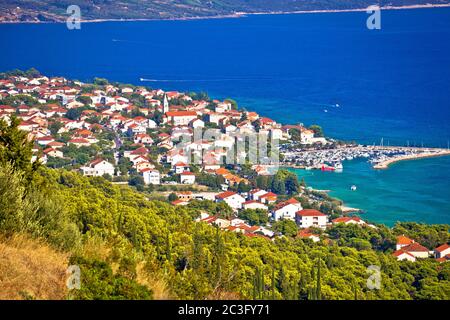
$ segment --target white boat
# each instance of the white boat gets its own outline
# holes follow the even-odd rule
[[[335,170],[343,171],[341,170],[343,170],[343,166],[342,163],[339,162],[334,165]]]
[[[356,191],[357,189],[356,185],[352,185],[350,189],[353,191]]]

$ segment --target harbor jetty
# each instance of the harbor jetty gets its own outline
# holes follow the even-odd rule
[[[392,164],[401,161],[408,160],[412,160],[425,158],[443,156],[450,155],[450,150],[444,149],[427,149],[425,150],[419,150],[419,152],[406,155],[395,156],[380,162],[374,164],[373,168],[376,169],[386,169]]]
[[[343,170],[343,161],[357,159],[365,159],[372,164],[374,169],[386,169],[392,164],[400,161],[442,156],[446,156],[450,155],[450,149],[434,148],[412,147],[390,146],[373,146],[349,145],[334,148],[324,149],[301,149],[283,148],[279,150],[283,155],[283,166],[294,168],[299,168],[309,170],[314,169],[330,171],[333,170],[339,171]]]

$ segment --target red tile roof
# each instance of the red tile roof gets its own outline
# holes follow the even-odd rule
[[[227,198],[236,194],[238,193],[231,191],[227,191],[222,193],[221,193],[215,196],[216,198],[223,199]]]
[[[277,198],[277,195],[276,194],[272,192],[269,192],[259,197],[260,198]]]
[[[83,138],[75,138],[68,141],[70,143],[89,143],[89,141]]]
[[[103,161],[105,161],[101,158],[99,158],[92,160],[89,164],[90,166],[94,166],[102,162]]]
[[[339,217],[331,221],[334,223],[345,223],[353,220],[354,221],[359,222],[362,220],[358,217]]]
[[[193,111],[170,111],[165,113],[167,117],[174,117],[191,116],[197,116],[197,113]]]
[[[298,210],[296,214],[300,216],[326,216],[326,215],[319,211],[314,209],[305,209],[300,211],[299,212]]]
[[[435,251],[442,252],[445,250],[450,248],[450,245],[448,244],[444,244],[440,246],[435,249]]]
[[[397,237],[397,244],[408,245],[414,243],[414,240],[411,239],[403,235]]]
[[[425,247],[421,245],[418,243],[414,242],[406,246],[401,249],[402,250],[409,252],[428,252],[429,250]]]
[[[409,252],[405,251],[402,249],[396,251],[392,254],[396,257],[397,257],[403,254],[406,254],[410,256],[415,258],[414,255],[410,254]]]

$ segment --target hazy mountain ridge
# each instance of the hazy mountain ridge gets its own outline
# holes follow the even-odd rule
[[[109,19],[175,19],[226,16],[244,12],[251,13],[268,12],[285,12],[300,11],[361,9],[376,4],[383,6],[405,6],[435,4],[449,4],[450,0],[393,0],[389,1],[381,0],[376,1],[372,0],[281,0],[274,1],[270,0],[123,0],[119,1],[105,0],[96,0],[92,1],[84,0],[75,1],[71,0],[44,0],[40,1],[28,0],[7,0],[0,2],[0,22],[32,22],[55,21],[65,21],[68,16],[66,12],[68,6],[75,4],[79,6],[81,10],[82,19],[86,20]]]

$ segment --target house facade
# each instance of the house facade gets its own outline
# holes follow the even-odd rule
[[[242,196],[234,192],[230,191],[227,191],[216,195],[216,201],[218,202],[222,202],[222,201],[228,204],[232,209],[236,210],[241,209],[243,204],[245,200]]]
[[[141,175],[142,174],[144,179],[144,183],[147,184],[159,185],[160,183],[160,175],[159,171],[146,168],[141,171]]]
[[[296,222],[299,227],[302,228],[316,227],[320,228],[325,229],[327,224],[327,216],[321,212],[317,210],[313,209],[304,209],[302,210],[297,212],[296,215]]]
[[[106,174],[113,176],[114,174],[114,165],[105,160],[101,159],[97,159],[92,161],[85,166],[80,168],[84,176],[102,176]]]

